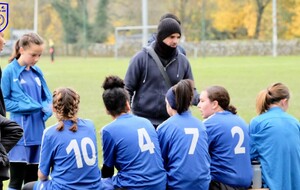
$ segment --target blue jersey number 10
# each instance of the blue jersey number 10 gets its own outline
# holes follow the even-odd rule
[[[77,168],[82,168],[83,166],[82,156],[83,154],[83,159],[88,166],[91,166],[95,164],[96,162],[96,150],[95,146],[93,142],[90,138],[86,137],[81,140],[81,145],[80,147],[75,139],[71,140],[67,148],[66,147],[67,154],[70,154],[73,149],[76,158]],[[92,153],[92,157],[90,158],[88,157],[87,146],[88,145],[89,145],[91,149]]]

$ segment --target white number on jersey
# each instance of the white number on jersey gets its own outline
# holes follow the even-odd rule
[[[151,155],[152,154],[154,153],[154,148],[155,148],[153,143],[150,138],[150,137],[145,128],[141,128],[139,129],[138,130],[138,134],[139,146],[142,152],[147,151],[149,151]],[[145,138],[145,142],[144,144],[144,140]]]
[[[192,135],[193,135],[191,143],[189,150],[189,153],[187,154],[194,154],[194,153],[197,143],[199,136],[199,130],[196,128],[184,128],[185,134]]]
[[[77,168],[81,168],[83,167],[82,154],[84,159],[84,160],[87,165],[90,166],[94,165],[96,162],[96,150],[95,146],[93,142],[90,138],[86,137],[81,140],[81,150],[80,150],[77,142],[75,139],[71,140],[67,148],[66,147],[67,154],[70,154],[73,149],[76,158]],[[87,145],[89,145],[91,149],[92,153],[92,157],[90,159],[88,156],[87,149]]]
[[[234,153],[237,154],[244,154],[245,152],[245,147],[242,147],[242,145],[244,141],[244,134],[243,130],[239,127],[238,126],[234,126],[231,130],[232,137],[234,137],[236,133],[237,135],[238,133],[239,139],[239,140],[236,146],[235,145]]]

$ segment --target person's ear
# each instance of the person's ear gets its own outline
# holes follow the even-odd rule
[[[126,106],[129,112],[131,109],[130,104],[127,100],[126,102]]]
[[[288,102],[289,100],[287,98],[283,98],[285,99],[280,100],[280,105],[284,110],[285,112],[287,110],[289,105]]]
[[[212,103],[212,107],[215,111],[217,109],[219,105],[218,106],[218,101],[214,100]]]
[[[23,54],[25,50],[24,49],[23,47],[20,47],[19,52],[21,54]]]

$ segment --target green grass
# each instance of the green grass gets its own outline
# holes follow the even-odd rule
[[[248,122],[256,115],[255,110],[255,101],[257,93],[271,84],[275,82],[282,82],[288,86],[292,95],[288,112],[300,119],[300,101],[299,103],[300,95],[299,81],[298,77],[300,72],[300,56],[291,56],[287,57],[211,57],[194,59],[190,59],[195,80],[195,84],[199,92],[206,87],[210,85],[222,85],[229,91],[231,98],[231,103],[237,108],[238,114]],[[98,132],[103,126],[112,120],[106,113],[102,100],[102,91],[101,86],[105,76],[113,74],[124,78],[130,58],[117,59],[113,58],[91,58],[69,57],[56,57],[55,63],[51,65],[49,56],[43,56],[37,64],[42,69],[51,91],[58,87],[72,87],[80,94],[81,98],[79,117],[84,118],[88,118],[94,121]],[[100,137],[99,132],[98,135],[99,162],[102,163],[102,158]],[[7,63],[7,58],[0,57],[0,63],[3,70]],[[53,124],[57,121],[53,115],[47,122],[47,127]],[[195,116],[201,119],[200,114],[197,108],[193,106],[192,110]]]

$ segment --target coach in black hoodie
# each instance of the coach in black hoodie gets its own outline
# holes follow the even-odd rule
[[[153,58],[149,53],[149,50],[145,47],[132,58],[125,77],[125,86],[130,95],[131,101],[131,105],[133,114],[149,119],[151,121],[155,128],[161,123],[166,120],[169,116],[166,110],[165,98],[165,94],[170,87],[174,85],[182,79],[189,79],[193,80],[193,77],[190,64],[185,55],[177,51],[177,46],[181,36],[181,28],[177,21],[171,18],[165,18],[159,23],[157,31],[157,40],[152,43],[151,46],[152,47],[162,63],[163,67],[169,78],[171,86],[166,81]],[[198,93],[195,93],[193,103],[195,106],[198,102]]]

